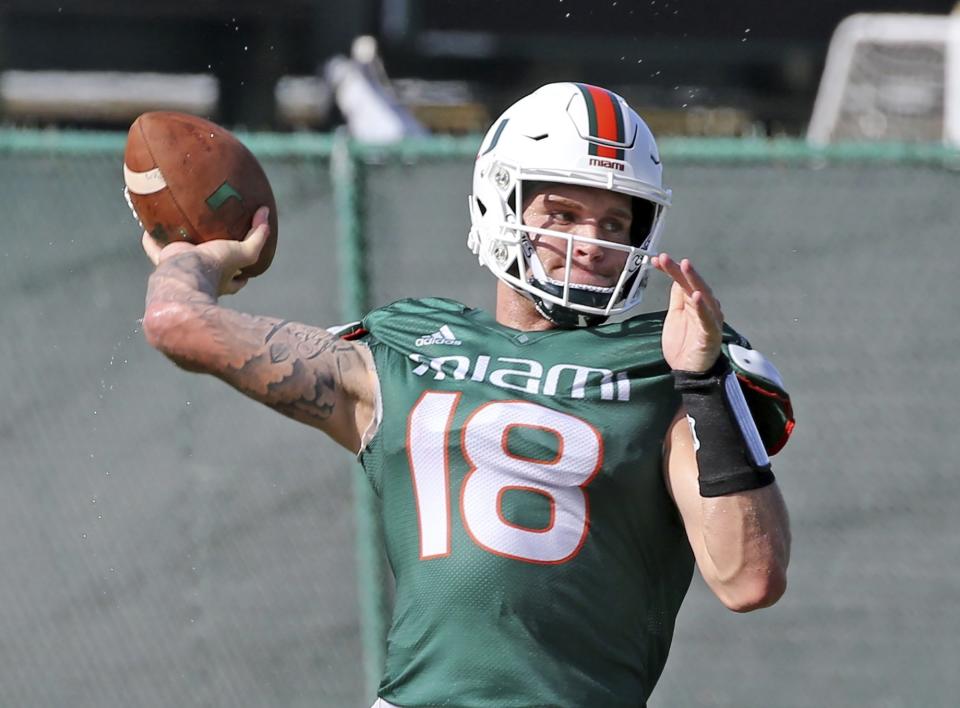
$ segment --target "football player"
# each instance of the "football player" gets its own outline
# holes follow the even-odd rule
[[[217,300],[244,285],[233,274],[256,260],[268,227],[261,209],[246,240],[157,246],[146,235],[142,243],[157,267],[150,279],[143,327],[148,341],[183,368],[216,375],[247,395],[326,433],[360,458],[382,506],[385,545],[396,580],[395,604],[377,705],[494,708],[533,706],[636,706],[645,704],[665,664],[677,615],[695,565],[722,604],[739,613],[772,605],[784,593],[790,541],[787,513],[768,460],[784,444],[793,424],[789,400],[776,369],[725,323],[719,300],[689,260],[677,260],[657,249],[671,192],[663,187],[660,154],[647,126],[619,95],[577,82],[548,84],[515,104],[495,122],[481,144],[474,170],[469,247],[497,280],[497,310],[490,314],[447,299],[410,299],[392,303],[337,331],[224,309]],[[651,268],[672,278],[669,310],[628,317],[640,303]]]

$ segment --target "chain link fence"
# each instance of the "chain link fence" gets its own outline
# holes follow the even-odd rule
[[[0,386],[5,404],[0,410],[0,559],[0,706],[369,706],[378,653],[376,553],[357,553],[365,522],[355,520],[354,461],[322,436],[251,403],[219,382],[179,371],[145,345],[139,326],[148,263],[140,251],[138,229],[122,200],[122,137],[0,133],[0,326]],[[957,174],[937,147],[842,147],[815,153],[796,143],[664,142],[665,179],[675,194],[662,247],[676,256],[690,256],[715,287],[730,321],[780,368],[793,394],[799,424],[793,442],[773,461],[793,518],[794,550],[788,594],[774,608],[744,616],[728,613],[696,579],[679,617],[674,649],[651,706],[952,706],[959,694],[960,614],[958,445],[953,413],[960,389],[952,373],[960,344]],[[248,142],[261,157],[276,192],[281,228],[274,266],[229,303],[240,309],[330,326],[399,297],[440,295],[491,308],[495,282],[465,249],[473,142],[430,141],[380,150],[294,136],[253,136]],[[664,307],[668,282],[655,276],[648,292],[648,308]]]

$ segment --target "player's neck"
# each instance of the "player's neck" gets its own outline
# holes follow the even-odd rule
[[[496,319],[499,324],[521,331],[539,331],[556,328],[555,324],[542,316],[537,310],[533,302],[508,286],[503,281],[498,281],[497,288],[496,311]]]

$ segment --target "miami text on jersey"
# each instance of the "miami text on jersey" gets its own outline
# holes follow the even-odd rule
[[[441,380],[450,376],[455,380],[484,381],[504,389],[521,391],[526,393],[582,399],[589,393],[593,397],[608,401],[630,401],[630,380],[625,372],[614,372],[608,369],[591,367],[574,364],[555,364],[545,371],[543,363],[530,359],[478,355],[474,361],[467,355],[453,355],[428,358],[416,353],[410,353],[408,357],[419,365],[412,370],[418,377],[432,373],[435,380]]]

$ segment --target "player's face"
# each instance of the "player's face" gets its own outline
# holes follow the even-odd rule
[[[629,245],[632,216],[632,199],[626,195],[602,189],[562,184],[540,183],[524,199],[523,223],[533,227],[558,231],[579,237],[573,244],[572,252],[571,283],[609,287],[615,285],[626,262],[627,252],[601,246],[595,242],[599,240]],[[566,264],[567,240],[559,237],[542,235],[530,235],[547,275],[557,280],[563,280]]]

